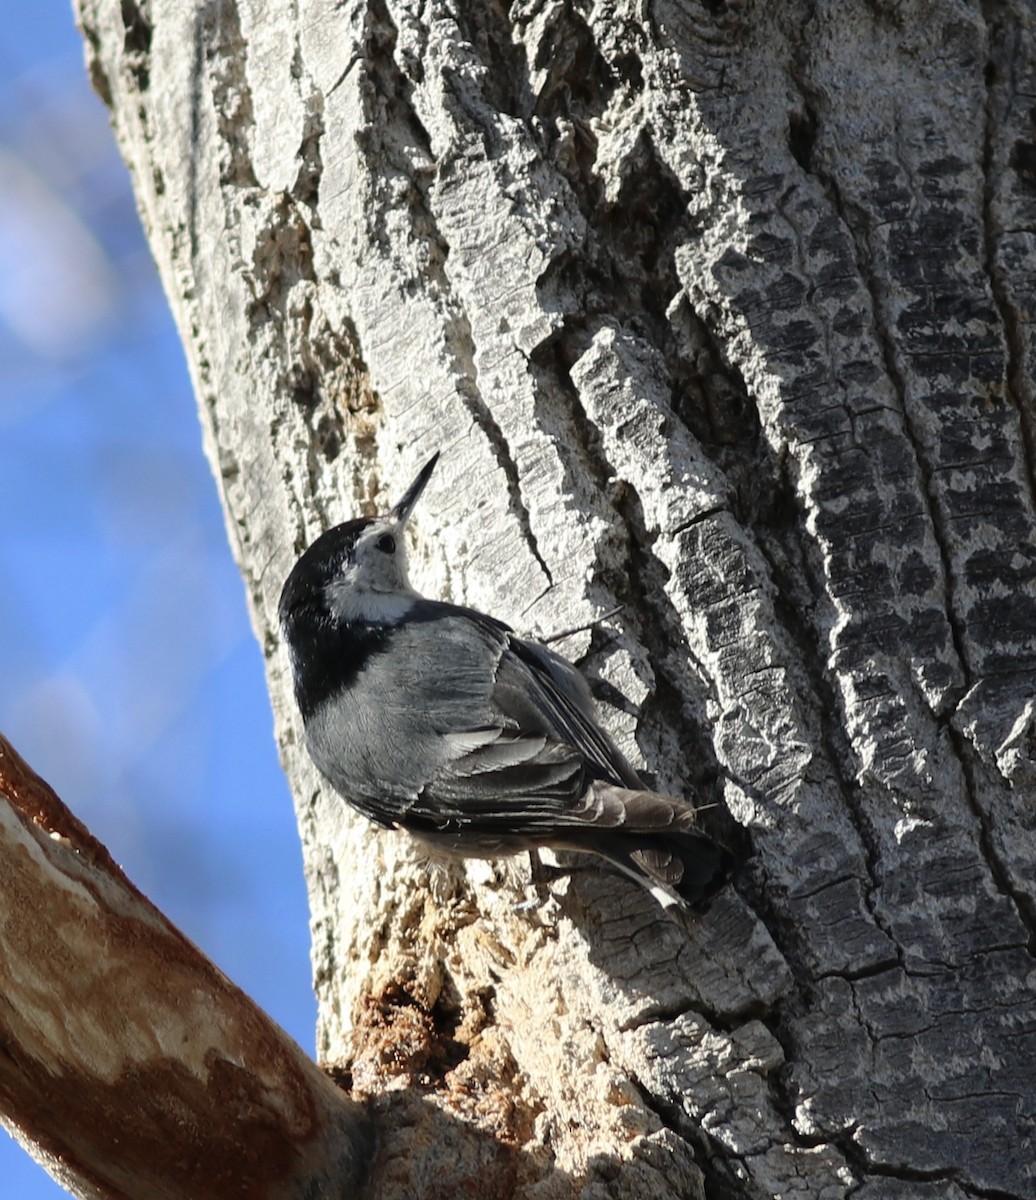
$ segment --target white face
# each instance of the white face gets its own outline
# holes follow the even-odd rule
[[[327,586],[326,593],[330,610],[337,619],[343,621],[362,621],[379,624],[395,624],[405,616],[419,595],[410,586],[407,572],[404,524],[390,514],[376,519],[360,534],[352,554],[341,570]]]

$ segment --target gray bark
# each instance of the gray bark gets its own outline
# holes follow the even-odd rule
[[[284,762],[294,783],[312,907],[321,1060],[347,1069],[356,1094],[369,1096],[382,1136],[374,1194],[456,1195],[472,1181],[486,1194],[536,1197],[1032,1196],[1036,1062],[1033,714],[1036,635],[1031,311],[1036,300],[1036,58],[1031,7],[1010,2],[564,3],[481,3],[78,0],[95,85],[109,104],[191,366],[207,441],[267,662]],[[525,862],[432,864],[403,835],[375,834],[322,788],[303,756],[274,614],[280,585],[297,552],[329,524],[387,501],[435,448],[445,457],[422,503],[412,576],[424,591],[488,609],[524,630],[567,628],[622,603],[615,625],[566,643],[613,700],[601,714],[624,748],[666,787],[727,808],[750,833],[754,854],[736,882],[701,920],[665,918],[635,886],[596,870],[534,888]]]

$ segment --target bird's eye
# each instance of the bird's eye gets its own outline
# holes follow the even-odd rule
[[[396,547],[396,542],[394,537],[389,534],[385,534],[377,541],[377,548],[381,551],[387,554],[394,554]]]

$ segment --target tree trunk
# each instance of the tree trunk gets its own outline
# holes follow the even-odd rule
[[[321,1059],[370,1100],[381,1138],[371,1195],[557,1197],[1031,1197],[1036,1157],[1034,670],[1036,632],[1031,315],[1036,298],[1036,55],[1030,6],[998,1],[761,3],[531,0],[442,3],[223,0],[78,0],[94,84],[109,105],[192,369],[205,433],[267,661],[285,766],[294,782],[312,908]],[[598,681],[605,724],[663,787],[727,807],[752,838],[750,862],[701,920],[666,915],[637,887],[597,868],[538,883],[523,860],[444,866],[401,835],[374,832],[322,786],[303,755],[275,618],[279,588],[296,554],[327,525],[387,503],[438,448],[444,457],[419,507],[412,577],[422,591],[485,608],[524,630],[570,628],[622,603],[621,616],[562,645]]]

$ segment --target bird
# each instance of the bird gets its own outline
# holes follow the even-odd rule
[[[387,514],[350,519],[323,532],[299,557],[283,584],[278,612],[309,757],[337,794],[377,826],[404,830],[449,856],[492,858],[545,847],[595,855],[647,888],[664,907],[702,908],[725,881],[730,864],[727,850],[701,830],[694,805],[650,789],[598,721],[588,683],[576,667],[541,641],[518,635],[507,623],[476,609],[425,597],[412,588],[407,572],[406,526],[440,458],[436,452]]]

